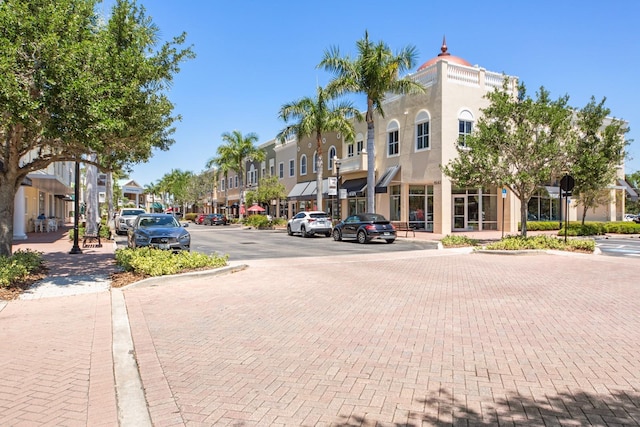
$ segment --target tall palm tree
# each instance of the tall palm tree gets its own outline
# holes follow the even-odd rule
[[[328,105],[333,98],[324,88],[318,86],[315,98],[306,97],[291,103],[285,104],[280,108],[279,117],[285,122],[294,121],[294,123],[286,126],[276,137],[282,141],[289,135],[295,134],[298,140],[308,136],[315,136],[316,140],[317,202],[318,209],[322,209],[322,187],[323,175],[322,136],[323,132],[340,132],[348,143],[354,140],[354,127],[350,117],[362,120],[362,116],[351,102],[344,101],[334,105]]]
[[[415,64],[417,53],[415,46],[407,46],[394,54],[384,42],[373,43],[365,32],[364,38],[355,43],[359,54],[354,60],[349,57],[341,57],[338,47],[333,47],[325,51],[323,59],[318,66],[335,74],[333,80],[328,84],[327,89],[331,94],[340,95],[346,93],[362,93],[366,95],[367,101],[366,121],[367,125],[367,142],[366,147],[368,156],[367,189],[367,210],[375,213],[375,174],[374,111],[384,118],[382,106],[386,93],[403,94],[424,93],[424,87],[419,83],[406,77],[400,78],[400,73],[410,70]]]
[[[238,175],[240,180],[240,206],[244,206],[245,185],[246,187],[245,176],[245,161],[250,160],[262,162],[265,157],[265,152],[254,145],[258,140],[257,134],[251,133],[244,135],[236,129],[232,132],[226,132],[221,135],[224,144],[219,146],[217,150],[218,158],[224,163],[228,163],[231,170],[235,171]],[[240,220],[244,215],[240,210]]]

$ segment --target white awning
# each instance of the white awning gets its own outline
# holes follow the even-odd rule
[[[400,165],[394,165],[396,166],[389,167],[381,177],[375,187],[375,193],[387,193],[387,188],[397,173],[400,168]]]
[[[631,201],[637,201],[638,199],[638,195],[634,188],[625,180],[627,179],[618,179],[618,181],[619,185],[623,187],[625,190],[628,196],[630,197]]]
[[[307,187],[310,183],[311,182],[304,182],[302,183],[297,183],[293,188],[288,195],[288,198],[293,199],[295,199],[301,196]]]

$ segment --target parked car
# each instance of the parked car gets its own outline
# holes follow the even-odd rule
[[[207,214],[201,213],[199,214],[198,214],[194,221],[197,224],[202,224],[205,216]]]
[[[633,220],[634,223],[640,224],[640,213],[638,216],[637,214]]]
[[[303,237],[309,237],[315,234],[323,234],[327,237],[331,236],[332,227],[332,223],[327,213],[320,211],[304,211],[297,214],[287,222],[287,232],[290,236],[294,234],[298,233]]]
[[[175,252],[183,250],[190,251],[190,234],[184,227],[188,227],[188,223],[181,224],[173,214],[142,214],[137,216],[132,226],[128,231],[128,248],[149,247],[166,250],[171,250]]]
[[[350,216],[336,225],[333,230],[333,237],[335,241],[340,241],[344,239],[356,239],[360,243],[366,243],[374,239],[381,239],[386,241],[386,243],[393,243],[396,238],[396,232],[395,228],[383,215],[372,213],[363,213]]]
[[[623,220],[624,221],[635,221],[638,217],[638,215],[630,214],[625,214]]]
[[[133,223],[133,222],[138,215],[146,213],[144,209],[136,208],[125,208],[120,210],[120,211],[116,218],[115,228],[116,234],[127,234],[128,229]]]
[[[214,214],[209,214],[205,215],[205,216],[202,223],[204,225],[227,225],[228,221],[227,217],[223,214],[217,213],[212,213]]]

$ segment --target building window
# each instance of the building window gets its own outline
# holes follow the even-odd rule
[[[274,165],[270,165],[269,177],[270,176],[274,176],[275,174],[275,172]]]
[[[387,133],[388,137],[387,142],[387,156],[395,156],[399,154],[399,127],[397,121],[391,121],[387,127]]]
[[[235,188],[238,188],[239,186],[239,176],[236,175],[235,178]]]
[[[295,161],[294,159],[290,159],[289,162],[289,177],[294,177],[295,175]]]
[[[352,143],[347,145],[347,157],[354,157],[354,144]]]
[[[458,144],[462,147],[466,147],[466,141],[468,136],[472,133],[473,125],[473,116],[470,111],[464,109],[459,116],[459,131]]]
[[[358,140],[356,143],[356,155],[360,155],[362,153],[363,149],[363,144],[364,144],[363,140]]]
[[[224,179],[223,178],[220,182],[220,190],[222,191],[226,190],[225,189],[226,180]]]
[[[300,175],[306,175],[307,173],[307,160],[306,155],[303,154],[300,158]]]
[[[317,162],[318,158],[317,155],[317,151],[315,154],[314,152],[312,164],[312,169],[313,173],[317,173]]]
[[[430,148],[429,141],[429,117],[427,112],[421,111],[416,118],[416,151],[424,150]]]
[[[329,148],[328,155],[327,169],[331,171],[333,170],[334,164],[334,159],[337,155],[337,151],[334,145]]]
[[[279,168],[278,175],[280,179],[283,179],[284,177],[284,163],[282,162],[280,162],[278,166]]]
[[[401,221],[401,189],[399,185],[390,186],[390,221]]]

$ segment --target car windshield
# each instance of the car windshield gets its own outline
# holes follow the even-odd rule
[[[361,217],[363,221],[374,222],[382,222],[386,221],[385,217],[381,215],[377,214],[362,214]]]
[[[321,213],[311,213],[310,216],[312,218],[326,218],[327,216],[327,214],[323,212]]]
[[[143,210],[123,210],[122,216],[128,216],[139,215],[146,212]]]
[[[139,223],[139,227],[145,228],[152,227],[178,227],[180,226],[176,219],[170,216],[165,217],[145,217],[140,219]]]

